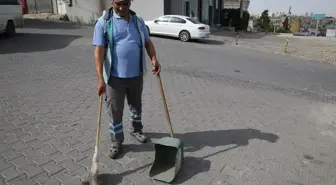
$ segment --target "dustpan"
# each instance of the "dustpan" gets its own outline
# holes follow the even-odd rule
[[[183,149],[184,145],[183,141],[177,138],[174,138],[174,135],[172,126],[165,97],[162,83],[159,73],[157,77],[160,89],[164,107],[165,112],[165,116],[169,124],[170,132],[170,137],[164,137],[154,142],[155,155],[155,159],[150,169],[149,177],[155,180],[162,181],[168,183],[172,182],[175,178],[180,170],[182,166],[184,154]]]

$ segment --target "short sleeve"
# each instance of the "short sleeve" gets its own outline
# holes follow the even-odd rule
[[[104,46],[105,42],[105,38],[103,26],[97,21],[94,28],[93,39],[93,45],[98,46]]]
[[[150,39],[147,27],[146,26],[144,21],[142,20],[144,19],[140,19],[140,25],[141,23],[140,27],[142,30],[144,34],[145,38],[145,40],[146,42],[150,40]]]

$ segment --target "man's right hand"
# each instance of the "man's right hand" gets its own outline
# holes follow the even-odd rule
[[[97,88],[98,92],[98,96],[101,96],[105,91],[105,84],[103,80],[99,80],[98,83],[98,87]]]

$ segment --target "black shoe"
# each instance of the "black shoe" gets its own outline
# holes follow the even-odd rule
[[[121,144],[117,144],[119,145],[113,145],[110,150],[109,157],[112,159],[116,159],[119,155],[120,153],[121,155],[122,151],[123,148]]]
[[[135,132],[137,131],[131,131],[130,133],[137,141],[141,143],[145,143],[147,142],[147,138],[143,132],[141,131]]]

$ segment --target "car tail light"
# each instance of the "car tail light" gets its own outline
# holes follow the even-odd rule
[[[201,30],[205,30],[205,27],[200,27],[197,29]]]

